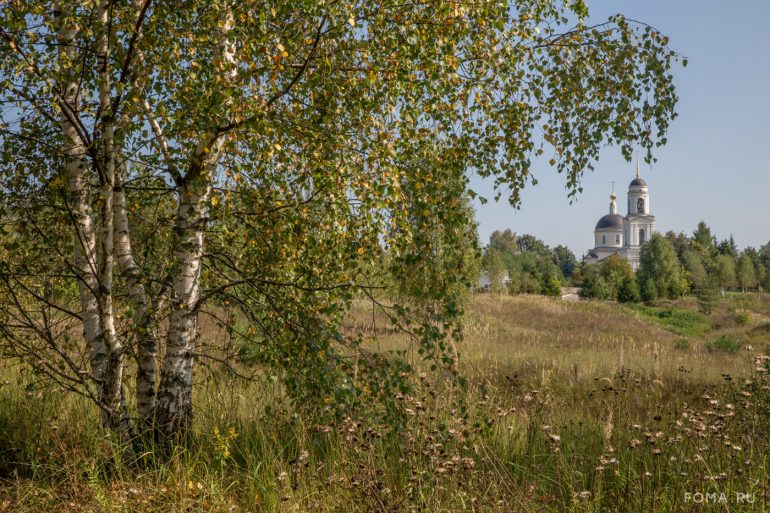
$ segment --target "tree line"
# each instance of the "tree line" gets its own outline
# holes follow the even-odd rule
[[[692,235],[669,231],[664,235],[656,234],[641,248],[639,269],[634,273],[624,259],[615,255],[609,257],[599,264],[582,266],[582,285],[581,294],[586,297],[617,300],[623,302],[645,301],[651,303],[661,299],[675,299],[691,293],[707,301],[715,295],[731,290],[747,291],[765,289],[770,285],[770,243],[759,249],[749,247],[739,250],[732,236],[720,242],[705,222],[700,222]]]
[[[483,267],[488,278],[490,291],[498,293],[507,293],[516,294],[520,293],[541,294],[553,296],[560,295],[562,285],[570,284],[576,272],[579,272],[579,262],[571,250],[565,246],[561,245],[551,248],[542,241],[530,234],[518,235],[507,229],[503,231],[496,231],[491,234],[489,244],[484,250]]]
[[[568,248],[562,245],[551,248],[532,235],[517,235],[510,230],[493,232],[483,257],[483,267],[488,276],[490,290],[496,292],[559,295],[561,286],[578,286],[582,297],[617,300],[623,302],[654,302],[660,299],[674,299],[690,294],[705,298],[731,290],[747,291],[770,289],[770,242],[758,249],[749,246],[740,251],[732,235],[728,239],[718,240],[706,223],[701,221],[692,234],[668,232],[664,235],[655,234],[641,247],[639,268],[635,272],[626,259],[614,254],[597,264],[579,262]]]

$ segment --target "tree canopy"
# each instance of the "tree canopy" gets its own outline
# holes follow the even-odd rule
[[[0,8],[0,202],[4,231],[0,280],[5,350],[30,363],[39,375],[90,397],[99,406],[104,424],[129,438],[137,416],[163,436],[184,433],[192,417],[193,370],[196,359],[245,363],[245,354],[267,365],[295,397],[342,407],[370,398],[386,399],[404,371],[394,360],[362,349],[360,336],[343,331],[341,322],[354,297],[367,297],[416,340],[423,355],[443,368],[452,366],[444,338],[459,335],[452,321],[460,312],[451,292],[463,279],[463,252],[447,251],[469,233],[467,172],[492,178],[517,206],[534,157],[544,155],[563,176],[572,195],[606,143],[618,145],[627,159],[637,145],[648,152],[663,142],[677,102],[671,68],[677,56],[657,29],[618,16],[589,26],[585,3],[541,0],[508,2],[432,1],[417,3],[222,0],[53,2],[7,1]],[[434,287],[421,288],[428,318],[417,319],[409,305],[395,305],[376,297],[384,267],[397,275],[424,257],[454,271]],[[219,327],[221,334],[200,338],[203,321]],[[127,388],[135,393],[138,416],[128,411]]]

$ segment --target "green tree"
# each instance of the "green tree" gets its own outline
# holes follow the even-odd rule
[[[757,274],[762,276],[760,284],[765,290],[770,290],[770,242],[761,247],[758,251],[758,257],[760,264],[757,266],[763,270]]]
[[[647,277],[643,283],[643,285],[640,296],[642,300],[649,304],[654,304],[660,297],[658,289],[655,281],[652,277]]]
[[[712,233],[710,228],[704,221],[700,221],[696,229],[693,233],[693,240],[699,243],[701,247],[705,249],[709,254],[713,254],[716,250],[716,238]]]
[[[619,302],[628,303],[628,302],[635,303],[641,300],[640,292],[636,278],[634,275],[630,275],[623,278],[617,292],[617,299]]]
[[[550,272],[546,272],[543,279],[542,293],[547,296],[561,296],[561,284],[555,272],[552,269]]]
[[[633,271],[628,261],[618,255],[611,255],[602,261],[600,265],[602,277],[604,278],[610,290],[610,297],[616,298],[622,283],[625,278],[633,275]]]
[[[692,249],[686,249],[682,256],[682,262],[689,283],[692,290],[702,290],[707,284],[707,274],[701,255],[696,251]]]
[[[508,277],[501,253],[496,249],[490,247],[485,254],[483,264],[483,268],[486,272],[489,280],[490,291],[496,293],[502,294],[505,290],[505,286],[506,278]]]
[[[658,297],[665,298],[676,298],[682,296],[686,291],[686,282],[683,271],[672,245],[669,240],[659,234],[654,234],[646,244],[642,246],[640,254],[639,280],[643,285],[642,294],[646,301],[645,293],[649,282],[653,282]]]
[[[489,247],[497,250],[502,254],[512,254],[516,252],[518,248],[517,243],[517,236],[509,229],[502,231],[496,230],[491,234],[490,239]]]
[[[609,287],[604,277],[603,277],[599,266],[595,264],[591,265],[587,265],[583,267],[583,284],[579,293],[581,297],[600,299],[609,299],[611,292]]]
[[[744,251],[741,255],[738,260],[736,274],[736,280],[739,286],[745,294],[747,289],[756,287],[758,283],[757,276],[753,260],[750,254]]]
[[[737,283],[734,258],[727,254],[720,254],[716,257],[713,278],[716,285],[721,291],[724,296],[725,290],[735,287]]]
[[[532,253],[540,257],[541,256],[549,257],[552,255],[549,247],[544,242],[532,235],[528,234],[523,234],[517,238],[517,246],[519,251],[523,253]]]
[[[588,14],[584,2],[484,2],[433,0],[412,5],[304,0],[281,2],[189,0],[182,9],[176,2],[32,2],[6,2],[0,10],[0,103],[13,107],[0,111],[0,202],[10,213],[19,246],[2,265],[1,291],[5,311],[27,320],[2,335],[24,361],[33,362],[38,375],[83,392],[97,403],[104,425],[129,438],[136,417],[162,437],[182,437],[192,421],[195,360],[211,348],[218,359],[232,365],[237,354],[219,340],[202,344],[198,318],[227,306],[253,326],[241,334],[225,319],[235,341],[259,355],[263,366],[281,376],[300,405],[327,397],[339,408],[368,398],[385,399],[402,374],[394,360],[367,353],[354,369],[346,363],[361,344],[342,330],[342,320],[356,293],[369,297],[401,326],[411,326],[425,357],[447,366],[445,337],[457,336],[457,304],[444,300],[456,280],[444,280],[426,293],[437,308],[429,318],[417,319],[409,308],[377,302],[373,294],[383,277],[370,275],[385,254],[408,267],[420,247],[432,252],[463,233],[465,186],[450,188],[438,177],[451,162],[497,181],[517,206],[534,157],[543,153],[564,177],[571,196],[578,192],[581,176],[608,143],[619,145],[626,159],[637,145],[648,151],[664,141],[677,99],[670,67],[677,58],[660,32],[617,15],[597,27],[583,24]],[[434,238],[421,231],[423,227],[445,228],[418,218],[446,221],[450,233]],[[58,314],[55,324],[40,327],[38,314],[45,307]],[[136,383],[130,387],[129,355],[137,361]],[[73,332],[83,333],[83,339],[71,344]],[[419,171],[415,162],[431,163]]]
[[[681,232],[677,234],[672,231],[668,231],[665,235],[666,237],[671,243],[677,255],[681,260],[685,251],[690,247],[690,240],[685,233]]]
[[[725,255],[729,256],[734,259],[738,257],[738,249],[732,234],[731,234],[729,238],[720,242],[717,246],[717,252],[721,255]]]
[[[561,245],[557,245],[552,251],[554,264],[560,269],[562,276],[566,279],[572,278],[574,272],[578,265],[577,259],[572,251],[568,247]]]

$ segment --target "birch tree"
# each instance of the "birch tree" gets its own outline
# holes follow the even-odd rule
[[[617,145],[628,159],[635,145],[648,151],[663,143],[677,101],[670,68],[679,57],[668,48],[668,39],[653,28],[618,16],[590,25],[584,3],[543,0],[481,2],[436,0],[409,5],[398,2],[240,1],[64,0],[4,2],[0,8],[0,141],[0,190],[4,231],[0,274],[3,346],[49,381],[91,398],[100,409],[104,425],[130,440],[136,429],[150,427],[160,436],[182,436],[192,421],[195,362],[202,359],[245,367],[258,361],[282,380],[293,396],[342,406],[389,397],[388,383],[405,372],[395,358],[363,351],[360,337],[341,328],[354,296],[369,297],[421,346],[424,356],[443,366],[458,310],[450,299],[461,280],[447,280],[424,292],[438,307],[423,321],[411,309],[375,298],[377,261],[385,254],[418,254],[425,240],[449,240],[472,232],[466,209],[468,172],[491,178],[515,206],[529,181],[531,160],[542,155],[564,178],[571,195],[580,192],[580,177],[607,143]],[[204,319],[221,327],[226,337],[198,329]],[[415,224],[416,212],[433,221]],[[427,239],[423,230],[447,232]]]

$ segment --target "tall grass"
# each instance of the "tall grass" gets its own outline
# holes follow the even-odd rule
[[[701,335],[689,331],[689,345],[676,347],[682,335],[670,325],[615,304],[601,302],[567,303],[541,297],[480,297],[468,311],[460,370],[469,383],[464,389],[428,373],[414,396],[399,397],[409,418],[401,429],[362,419],[345,419],[333,425],[322,425],[298,414],[278,383],[268,380],[243,383],[218,374],[199,372],[193,444],[161,463],[148,454],[128,454],[96,425],[97,412],[83,399],[54,390],[27,389],[27,378],[15,367],[5,365],[0,374],[0,512],[96,511],[141,512],[325,511],[329,512],[688,511],[764,511],[768,510],[770,395],[763,356],[768,330],[763,330],[766,302],[745,306],[757,320],[742,326],[735,322],[734,303],[720,305]],[[348,330],[371,334],[381,348],[403,348],[408,342],[378,319],[374,328],[370,311],[360,304],[349,317]],[[708,352],[708,342],[727,335],[751,342],[751,350]],[[726,492],[729,503],[696,503],[685,494]],[[695,312],[689,302],[662,307]],[[736,492],[749,494],[754,502],[736,503]]]

